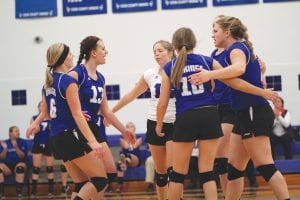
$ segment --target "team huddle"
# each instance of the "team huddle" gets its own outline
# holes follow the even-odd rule
[[[104,117],[105,124],[110,124],[120,131],[124,140],[133,145],[136,139],[134,132],[123,125],[114,114],[149,89],[151,93],[147,119],[146,139],[155,165],[157,198],[161,200],[178,200],[183,198],[183,183],[188,170],[190,157],[196,140],[199,151],[199,180],[203,187],[205,199],[214,200],[218,199],[216,180],[219,175],[223,194],[226,200],[237,200],[241,197],[244,182],[243,175],[247,164],[250,158],[258,171],[270,186],[278,199],[290,199],[286,182],[282,175],[275,167],[270,145],[269,137],[274,121],[274,114],[267,100],[274,101],[278,98],[277,92],[264,88],[261,61],[254,52],[252,44],[249,40],[247,29],[241,21],[235,17],[220,15],[213,20],[212,37],[216,48],[209,57],[194,52],[197,40],[191,28],[180,28],[173,33],[172,42],[161,40],[154,43],[153,48],[154,58],[159,66],[146,70],[133,89],[123,96],[111,110],[108,106],[105,88],[105,78],[96,68],[103,65],[108,52],[102,40],[95,36],[88,36],[80,42],[80,53],[77,64],[73,66],[73,55],[66,44],[58,43],[51,45],[47,51],[47,66],[45,82],[42,89],[42,98],[39,115],[33,121],[27,131],[27,135],[39,133],[40,123],[46,119],[50,119],[50,147],[55,158],[63,161],[64,166],[76,185],[71,197],[72,200],[89,199],[103,199],[106,188],[116,177],[117,168],[110,149],[99,127],[100,116]]]

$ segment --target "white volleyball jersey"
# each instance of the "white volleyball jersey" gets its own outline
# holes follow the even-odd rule
[[[161,83],[161,77],[159,73],[159,67],[154,67],[156,68],[151,68],[144,72],[144,79],[148,85],[149,89],[150,89],[151,97],[149,104],[148,110],[148,114],[147,119],[154,121],[157,121],[156,115],[157,105],[159,100]],[[175,112],[176,114],[175,105],[175,99],[173,94],[172,94],[167,108],[163,122],[168,123],[173,123],[175,120]]]

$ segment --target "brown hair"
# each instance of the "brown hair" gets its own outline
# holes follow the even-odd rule
[[[253,45],[249,38],[247,31],[248,31],[247,28],[238,18],[229,16],[223,16],[225,17],[220,17],[214,22],[216,23],[224,30],[226,31],[227,30],[230,32],[232,37],[237,40],[242,40],[250,50],[251,60],[253,61],[255,58],[253,47]]]
[[[187,56],[187,52],[194,49],[196,45],[196,38],[193,32],[190,28],[189,28],[184,27],[179,29],[173,34],[172,43],[175,49],[178,53],[178,55],[171,76],[171,83],[175,88],[179,88],[180,86],[183,71],[184,67],[186,64]]]
[[[80,54],[77,63],[77,65],[81,64],[82,60],[85,59],[86,61],[89,60],[91,53],[91,51],[96,49],[97,45],[97,43],[99,40],[102,41],[101,39],[95,36],[88,36],[81,41],[80,46]]]

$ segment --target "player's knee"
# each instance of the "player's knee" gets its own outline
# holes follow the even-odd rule
[[[90,181],[95,187],[97,190],[97,192],[99,192],[105,188],[107,184],[107,178],[103,177],[92,177]]]
[[[214,171],[209,171],[207,172],[199,173],[199,178],[201,186],[202,185],[210,181],[216,181],[216,175]]]
[[[47,166],[46,169],[47,173],[53,173],[54,169],[53,171],[53,166]]]
[[[170,181],[173,182],[178,183],[182,183],[183,185],[184,180],[186,175],[179,173],[173,170],[170,175]]]
[[[33,167],[33,174],[34,174],[38,175],[40,172],[40,168],[38,167]]]
[[[244,171],[241,171],[235,168],[232,164],[228,163],[228,180],[234,180],[240,178],[244,176]]]
[[[64,165],[62,164],[60,167],[60,169],[62,173],[66,173],[67,171]]]
[[[17,175],[18,174],[22,174],[26,171],[25,170],[24,166],[17,166],[15,171]]]
[[[160,174],[156,172],[155,176],[156,180],[156,182],[157,186],[162,187],[166,186],[168,182],[168,174]]]
[[[216,158],[215,161],[215,171],[220,175],[224,174],[228,172],[228,158]]]
[[[275,174],[277,170],[274,164],[268,164],[266,165],[258,166],[257,169],[261,175],[262,175],[266,182],[270,182],[269,181],[274,174]]]

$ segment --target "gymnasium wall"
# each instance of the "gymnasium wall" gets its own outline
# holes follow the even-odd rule
[[[47,47],[56,42],[63,42],[69,45],[76,57],[78,56],[79,42],[88,35],[96,35],[103,39],[109,52],[106,64],[98,68],[105,75],[107,84],[120,84],[121,96],[131,89],[145,70],[156,65],[153,57],[152,46],[155,41],[162,39],[171,40],[172,34],[177,28],[184,26],[192,28],[197,35],[198,41],[196,52],[209,55],[213,48],[211,36],[211,24],[214,17],[220,14],[230,15],[238,17],[245,23],[249,30],[250,40],[254,43],[255,51],[267,64],[267,75],[282,75],[282,91],[280,95],[284,96],[286,106],[291,112],[293,125],[300,125],[300,97],[298,76],[300,72],[300,63],[299,58],[300,34],[300,2],[278,3],[262,3],[251,5],[219,7],[212,7],[211,1],[208,2],[208,7],[191,9],[175,10],[161,10],[160,0],[158,0],[158,10],[153,12],[147,12],[123,14],[112,14],[110,0],[108,0],[108,14],[72,17],[62,17],[62,1],[58,0],[58,17],[41,19],[15,19],[15,0],[1,0],[0,7],[0,52],[1,58],[0,91],[1,96],[0,111],[0,139],[7,138],[9,125],[19,125],[23,138],[31,116],[37,112],[37,104],[40,100],[46,62],[45,55]],[[132,121],[136,124],[138,134],[146,131],[146,116],[148,100],[145,100],[137,100],[117,113],[122,122]],[[11,91],[20,89],[27,89],[27,106],[11,106]],[[40,36],[43,40],[39,45],[33,41],[36,36]],[[113,128],[107,128],[108,134],[117,134],[117,130]],[[111,108],[117,101],[109,101]]]

